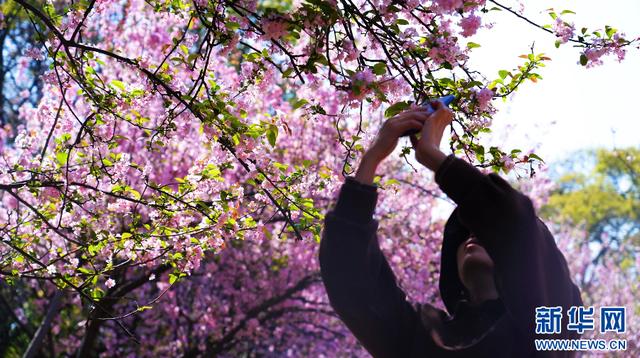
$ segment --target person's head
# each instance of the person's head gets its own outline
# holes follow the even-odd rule
[[[497,287],[494,277],[494,262],[479,240],[474,237],[474,233],[467,229],[458,216],[459,208],[455,208],[451,214],[444,227],[440,266],[439,289],[441,297],[448,312],[453,315],[458,303],[462,300],[466,300],[472,303],[478,303],[488,299],[499,298]]]
[[[458,276],[470,297],[469,298],[481,299],[495,296],[492,294],[495,289],[495,285],[493,273],[494,267],[494,262],[480,242],[475,236],[471,235],[470,237],[459,244],[456,253],[456,259]]]

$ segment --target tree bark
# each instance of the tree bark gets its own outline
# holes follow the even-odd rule
[[[52,322],[55,317],[59,311],[60,304],[62,300],[63,291],[58,289],[57,289],[51,301],[45,317],[42,323],[36,332],[22,358],[32,358],[36,356],[40,351],[46,335],[49,331]]]

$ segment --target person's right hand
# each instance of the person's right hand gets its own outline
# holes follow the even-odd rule
[[[445,128],[453,121],[453,112],[440,101],[432,101],[431,105],[436,111],[425,120],[420,133],[421,136],[419,140],[415,135],[411,135],[410,139],[416,154],[416,160],[420,163],[431,169],[435,172],[446,156],[446,155],[439,150]]]

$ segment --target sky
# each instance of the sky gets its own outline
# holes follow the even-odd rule
[[[532,42],[536,53],[544,53],[553,60],[546,62],[546,67],[536,71],[544,78],[536,83],[527,80],[505,103],[500,99],[493,101],[497,109],[491,128],[493,132],[480,140],[483,145],[496,145],[506,151],[517,148],[525,151],[532,148],[552,169],[549,174],[553,176],[561,166],[562,161],[578,150],[599,147],[612,148],[630,146],[640,146],[640,116],[634,105],[640,104],[640,49],[628,48],[626,59],[620,63],[613,57],[605,57],[601,66],[588,69],[578,64],[580,49],[564,44],[558,49],[554,47],[555,36],[534,27],[506,11],[493,11],[482,18],[495,23],[491,29],[482,29],[467,40],[482,44],[470,54],[469,67],[480,71],[490,80],[498,78],[498,71],[502,69],[510,70],[523,62],[519,55],[529,53]],[[558,14],[565,9],[575,11],[575,15],[564,15],[563,20],[574,22],[576,30],[585,27],[594,30],[609,25],[626,34],[628,39],[640,37],[640,0],[611,0],[606,2],[590,0],[537,0],[525,2],[524,15],[538,24],[551,24],[553,21],[545,9],[554,8]],[[437,217],[447,218],[453,208],[452,204],[442,201],[433,214]],[[512,7],[517,1],[502,0],[497,2]],[[440,147],[447,151],[446,145]]]
[[[536,83],[528,81],[504,104],[501,99],[494,102],[499,111],[494,117],[492,129],[494,133],[487,143],[499,145],[503,148],[519,148],[524,150],[536,147],[536,152],[549,164],[567,157],[573,151],[586,148],[601,147],[609,148],[640,145],[640,119],[635,104],[640,102],[638,87],[640,83],[640,49],[629,48],[626,59],[620,63],[613,57],[605,57],[603,65],[588,69],[578,64],[579,50],[566,43],[557,50],[554,45],[555,36],[538,29],[505,11],[492,11],[487,18],[494,22],[493,28],[481,30],[469,40],[482,44],[471,55],[470,67],[478,69],[490,79],[497,78],[499,69],[510,70],[523,61],[518,56],[529,52],[531,44],[535,41],[535,53],[543,52],[552,59],[538,72],[544,78]],[[590,0],[536,0],[525,3],[524,15],[538,24],[549,24],[553,21],[545,10],[552,7],[558,12],[565,9],[575,11],[576,15],[564,15],[563,19],[575,23],[576,30],[585,27],[594,30],[609,25],[626,34],[628,39],[640,37],[640,0],[611,0],[606,2]]]

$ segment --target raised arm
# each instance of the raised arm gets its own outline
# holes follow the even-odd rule
[[[326,214],[319,255],[322,278],[332,307],[358,340],[373,357],[407,357],[413,345],[419,343],[412,340],[422,328],[415,310],[407,301],[405,293],[398,287],[395,276],[379,247],[377,235],[378,221],[372,218],[377,201],[377,187],[372,183],[375,171],[380,161],[390,154],[397,143],[399,135],[409,129],[420,129],[427,116],[419,111],[407,111],[387,121],[379,133],[375,143],[365,154],[355,177],[347,177],[341,188],[335,207]]]
[[[404,292],[397,286],[396,279],[379,247],[376,233],[378,222],[371,218],[377,199],[376,187],[360,185],[355,179],[348,177],[341,189],[335,209],[326,214],[319,256],[322,278],[332,307],[345,324],[364,347],[375,357],[395,357],[409,347],[417,317],[413,308],[406,300]]]
[[[535,308],[542,306],[562,306],[564,317],[571,306],[581,306],[582,302],[578,288],[572,281],[566,260],[558,248],[552,235],[544,224],[537,216],[530,198],[516,190],[497,174],[484,175],[472,165],[463,160],[451,155],[444,162],[436,174],[436,181],[444,192],[458,204],[460,221],[482,242],[495,264],[498,280],[499,293],[509,312],[516,322],[521,334],[531,340],[538,338],[575,338],[579,337],[563,328],[561,335],[547,336],[535,335]]]
[[[452,113],[440,105],[436,112],[424,125],[421,139],[412,138],[417,160],[435,172],[435,178],[441,189],[458,205],[459,219],[483,244],[494,262],[498,280],[497,285],[501,297],[522,335],[530,340],[537,338],[551,338],[535,334],[535,308],[541,306],[563,306],[563,315],[573,305],[582,305],[579,291],[571,279],[567,263],[546,226],[537,216],[530,198],[515,189],[498,175],[493,173],[486,175],[467,162],[452,155],[447,156],[439,150],[439,146],[430,141],[426,133],[439,131],[442,123],[451,123]],[[578,336],[564,330],[553,338],[574,338]]]

